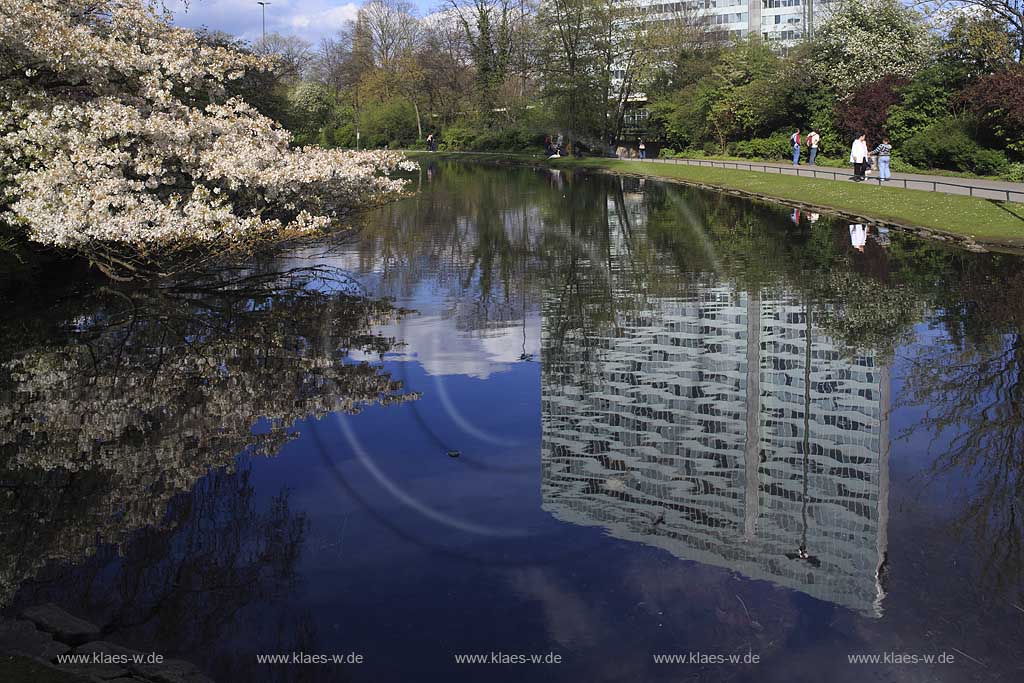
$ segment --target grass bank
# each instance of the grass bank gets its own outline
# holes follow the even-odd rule
[[[955,171],[943,169],[931,169],[914,167],[894,157],[891,170],[895,173],[904,173],[965,179],[984,180],[1003,182],[1014,182],[1009,178],[998,175],[984,175],[961,171]],[[691,155],[683,155],[682,158],[697,159],[712,161],[727,161],[739,163],[767,164],[790,163],[790,157],[780,158],[744,157],[725,155],[700,153]],[[822,155],[816,156],[816,165],[825,168],[838,168],[850,170],[851,166],[847,160],[848,154],[844,157],[838,158]],[[804,149],[801,164],[806,164],[807,153]]]
[[[841,181],[772,174],[762,172],[598,158],[546,160],[535,156],[507,154],[453,154],[435,153],[434,158],[470,159],[535,164],[567,169],[593,169],[682,182],[690,184],[733,191],[760,198],[778,200],[912,228],[921,228],[969,239],[983,245],[1024,247],[1024,204],[1000,202],[972,197]],[[411,153],[412,158],[423,158],[427,154]]]

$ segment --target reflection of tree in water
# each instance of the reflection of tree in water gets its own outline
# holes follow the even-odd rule
[[[1024,273],[1003,270],[1015,266],[993,258],[992,269],[966,271],[945,290],[938,318],[945,323],[947,339],[917,348],[905,386],[904,404],[925,406],[925,417],[909,429],[906,436],[921,430],[933,433],[933,445],[941,443],[932,466],[932,475],[967,473],[973,482],[966,491],[967,500],[959,508],[958,525],[965,538],[973,540],[985,555],[984,569],[1002,586],[1020,588],[1024,566],[1024,399]]]
[[[22,587],[16,602],[26,605],[52,601],[104,624],[102,636],[146,651],[155,648],[166,655],[189,659],[220,680],[271,680],[268,667],[256,667],[255,652],[316,651],[308,615],[287,605],[296,581],[296,567],[307,526],[305,515],[292,511],[287,490],[279,494],[264,513],[257,510],[249,466],[244,462],[235,470],[223,467],[200,479],[191,492],[178,494],[169,501],[162,524],[137,531],[123,546],[101,545],[93,556],[70,569],[52,565]]]
[[[14,350],[5,342],[0,363],[0,512],[0,604],[47,560],[75,562],[91,554],[99,542],[119,544],[134,530],[164,521],[168,500],[189,489],[211,468],[231,467],[238,453],[272,455],[292,436],[295,421],[336,411],[356,412],[364,405],[416,399],[376,366],[345,360],[350,350],[385,352],[395,341],[371,335],[370,326],[395,315],[389,303],[358,298],[341,274],[321,269],[301,269],[285,273],[225,272],[165,286],[99,291],[78,299],[36,338],[17,337]]]

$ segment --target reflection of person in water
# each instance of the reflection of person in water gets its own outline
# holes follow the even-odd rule
[[[851,244],[857,251],[864,252],[867,239],[868,230],[864,224],[853,224],[849,226]]]
[[[890,242],[889,229],[884,227],[878,227],[877,233],[874,237],[874,241],[883,248],[889,246]]]
[[[794,224],[799,226],[800,222],[801,213],[799,209],[794,208],[791,215],[791,219]]]

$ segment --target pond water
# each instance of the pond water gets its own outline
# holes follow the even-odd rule
[[[101,627],[104,640],[191,661],[216,680],[496,681],[965,681],[1024,680],[1024,268],[1013,255],[973,254],[881,229],[723,195],[625,177],[428,162],[413,178],[416,195],[363,216],[359,239],[297,247],[252,263],[149,286],[99,283],[58,271],[3,284],[5,323],[0,338],[0,604],[5,619],[48,602]],[[298,652],[363,658],[341,664],[263,664],[257,655]],[[850,664],[857,655],[879,656],[880,664]],[[462,655],[483,655],[488,663],[459,664]]]

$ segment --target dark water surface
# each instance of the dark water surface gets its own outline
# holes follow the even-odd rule
[[[5,325],[0,337],[0,604],[6,619],[48,601],[102,628],[104,640],[191,661],[219,681],[493,681],[1024,681],[1024,270],[1019,257],[964,252],[877,229],[639,179],[464,165],[423,164],[417,196],[370,213],[357,241],[303,247],[260,262],[158,286],[5,284]],[[360,664],[260,664],[257,654],[361,654]],[[457,655],[498,655],[558,655],[560,663],[457,664]],[[654,656],[692,654],[704,662],[658,663]],[[850,655],[879,655],[883,664],[849,664]],[[954,662],[897,664],[911,654]]]

